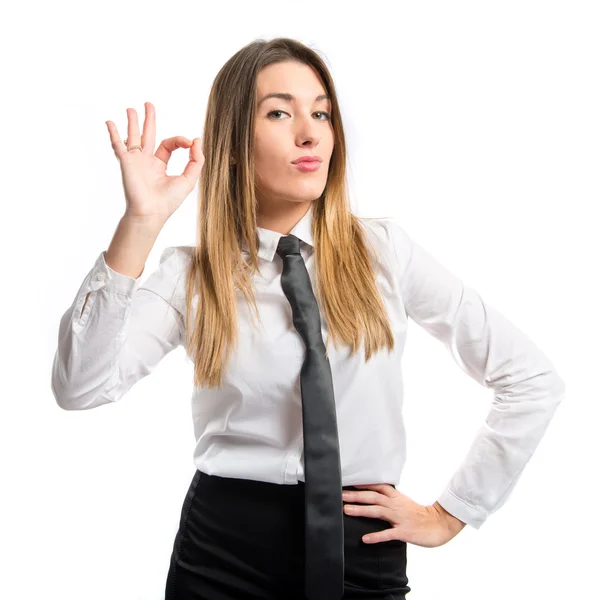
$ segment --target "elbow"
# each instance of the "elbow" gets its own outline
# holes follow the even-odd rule
[[[87,408],[88,400],[84,402],[82,397],[67,394],[66,390],[62,386],[58,385],[54,377],[52,379],[51,386],[52,392],[58,407],[66,411],[81,410]]]
[[[77,410],[81,408],[81,398],[71,392],[69,394],[69,386],[65,385],[66,379],[65,374],[61,372],[61,365],[58,354],[55,355],[54,362],[52,368],[50,385],[53,396],[58,407],[66,411]]]
[[[111,387],[107,381],[101,380],[97,382],[89,378],[77,377],[73,378],[69,369],[64,368],[57,351],[53,364],[51,375],[51,389],[56,403],[61,409],[66,411],[87,410],[116,401],[115,395],[110,393]]]
[[[56,353],[54,359],[53,365],[51,370],[50,387],[56,403],[62,410],[73,410],[75,407],[73,402],[68,397],[65,388],[60,382],[60,367],[58,353]]]
[[[70,393],[66,387],[61,385],[57,378],[53,376],[51,380],[51,388],[57,406],[63,410],[70,411],[89,410],[105,404],[115,402],[112,398],[99,392],[95,389],[85,393],[77,392],[72,390]]]
[[[64,393],[57,391],[54,380],[52,380],[51,389],[56,403],[58,407],[66,411],[76,410],[77,406],[77,402],[75,402],[67,397]]]

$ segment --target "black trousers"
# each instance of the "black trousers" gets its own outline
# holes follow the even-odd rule
[[[182,506],[179,529],[175,537],[166,584],[165,600],[304,600],[304,483],[284,485],[245,479],[227,478],[208,474],[196,470]],[[406,574],[406,541],[397,540],[368,544],[362,541],[362,535],[392,527],[388,521],[362,516],[351,516],[344,513],[345,565],[344,600],[403,600],[410,591]],[[346,485],[343,489],[358,489]]]

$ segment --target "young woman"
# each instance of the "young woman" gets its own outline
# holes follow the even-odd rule
[[[66,410],[83,410],[118,401],[176,347],[183,345],[194,366],[193,418],[197,443],[193,457],[196,471],[183,504],[166,584],[166,599],[402,599],[410,591],[406,570],[407,543],[433,548],[451,540],[467,523],[476,528],[505,503],[564,395],[565,384],[547,357],[523,333],[390,220],[360,218],[351,213],[347,192],[345,137],[333,78],[318,53],[293,39],[254,40],[230,58],[218,73],[210,93],[202,141],[179,136],[163,140],[155,151],[156,116],[153,105],[147,102],[142,136],[134,109],[128,109],[127,140],[123,143],[113,122],[107,121],[112,146],[121,167],[127,207],[108,248],[100,254],[61,321],[51,384],[57,403]],[[493,405],[463,463],[433,505],[420,505],[396,489],[405,461],[401,362],[409,317],[444,344],[464,373],[494,391]],[[198,245],[166,248],[157,269],[142,283],[145,262],[162,227],[190,193],[199,177]],[[166,176],[167,163],[176,148],[189,148],[190,160],[181,176]]]

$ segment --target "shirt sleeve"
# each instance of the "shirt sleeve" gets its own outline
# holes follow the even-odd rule
[[[120,400],[135,383],[150,373],[166,355],[183,343],[184,327],[185,271],[187,254],[183,247],[169,247],[164,250],[159,261],[159,266],[142,284],[142,274],[137,280],[113,270],[105,262],[105,251],[101,252],[92,268],[84,279],[72,303],[60,320],[57,346],[52,367],[51,386],[57,405],[66,410],[84,410]]]
[[[445,346],[461,369],[474,380],[494,391],[490,409],[458,471],[453,475],[437,499],[442,508],[478,530],[488,517],[505,503],[544,434],[558,406],[565,396],[565,383],[548,358],[531,339],[495,308],[485,301],[477,291],[465,284],[415,241],[397,223],[391,222],[389,229],[396,255],[400,288],[407,315]]]

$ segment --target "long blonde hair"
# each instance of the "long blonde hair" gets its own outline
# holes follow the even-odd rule
[[[236,290],[240,288],[248,305],[260,319],[252,287],[252,277],[258,270],[257,200],[256,196],[253,139],[257,74],[266,66],[277,62],[293,60],[307,64],[315,70],[331,99],[334,143],[326,186],[321,197],[313,201],[313,229],[315,268],[315,296],[328,327],[328,341],[339,342],[352,348],[352,354],[357,353],[364,334],[365,361],[383,347],[394,349],[394,340],[388,316],[377,286],[361,223],[351,211],[346,181],[346,146],[340,111],[332,76],[318,53],[296,40],[281,37],[267,41],[260,39],[249,43],[233,55],[218,72],[210,91],[204,127],[203,148],[205,159],[199,182],[197,244],[193,249],[186,287],[186,322],[185,347],[194,364],[194,387],[221,387],[223,375],[232,349],[238,342],[238,324]],[[192,300],[198,294],[195,322],[191,324]],[[248,248],[248,260],[241,254],[244,242]],[[229,164],[233,153],[237,164]]]

